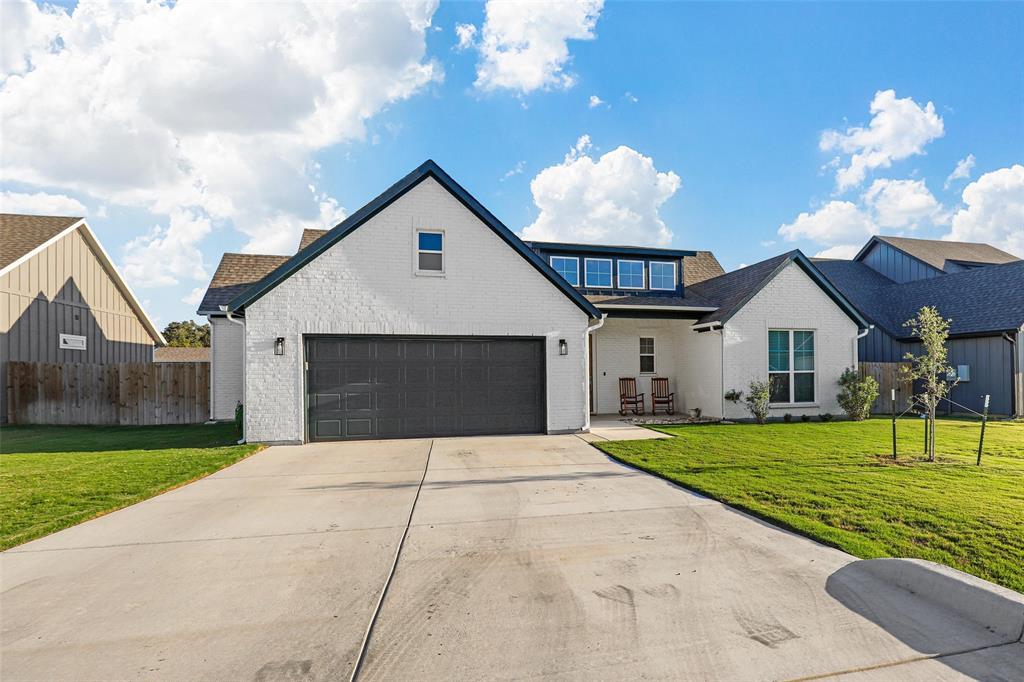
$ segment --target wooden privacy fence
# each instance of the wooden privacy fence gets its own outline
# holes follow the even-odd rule
[[[891,414],[891,390],[896,387],[896,404],[897,412],[901,413],[909,407],[910,399],[913,394],[912,381],[901,381],[898,374],[900,366],[908,363],[884,362],[866,362],[862,361],[858,364],[861,377],[870,375],[879,383],[879,394],[870,411],[874,414]]]
[[[8,423],[15,424],[157,425],[197,423],[209,420],[210,363],[122,363],[102,365],[91,364],[19,362],[8,362],[7,381],[7,399]]]

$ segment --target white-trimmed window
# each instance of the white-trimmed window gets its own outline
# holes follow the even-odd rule
[[[588,288],[612,288],[612,259],[605,259],[585,258],[585,286]]]
[[[649,277],[651,290],[675,290],[677,285],[676,268],[676,262],[663,262],[653,261],[649,263]]]
[[[644,261],[638,260],[623,260],[619,259],[617,263],[617,267],[618,285],[620,289],[643,289],[645,285],[644,268]]]
[[[416,230],[416,239],[417,253],[416,270],[421,273],[439,274],[444,272],[444,233],[436,230]]]
[[[814,332],[810,330],[785,330],[771,329],[768,333],[768,363],[770,394],[770,402],[774,404],[798,404],[815,402],[815,349]]]
[[[552,256],[550,263],[553,269],[567,281],[571,285],[575,287],[579,285],[579,258],[575,257]]]
[[[639,337],[639,352],[640,374],[651,374],[655,373],[655,339],[652,337]]]

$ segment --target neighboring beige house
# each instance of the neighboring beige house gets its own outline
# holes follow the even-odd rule
[[[0,386],[0,416],[6,422],[7,362],[14,361],[103,364],[122,362],[152,362],[154,347],[165,345],[164,340],[83,218],[70,217],[0,214]]]
[[[210,347],[177,347],[167,346],[154,349],[153,361],[156,363],[210,363]]]

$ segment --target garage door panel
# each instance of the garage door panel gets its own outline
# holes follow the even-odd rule
[[[523,339],[395,337],[314,337],[307,344],[309,408],[309,438],[316,440],[363,438],[424,437],[457,435],[537,432],[544,430],[544,343],[542,339]]]

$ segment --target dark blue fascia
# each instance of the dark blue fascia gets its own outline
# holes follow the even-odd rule
[[[544,242],[524,242],[549,265],[552,257],[578,258],[580,285],[575,288],[585,295],[637,296],[635,295],[677,297],[684,295],[683,276],[683,256],[694,255],[692,251],[678,250],[575,244],[556,244],[551,249],[552,243]],[[676,287],[670,290],[640,289],[618,289],[618,264],[619,260],[643,261],[645,270],[645,286],[650,287],[650,262],[673,262],[676,266]],[[594,288],[585,286],[585,262],[586,258],[598,258],[612,261],[612,288]]]
[[[228,304],[228,311],[239,311],[250,305],[343,238],[389,206],[393,202],[427,178],[432,177],[501,238],[528,261],[544,276],[593,319],[600,319],[603,315],[596,307],[552,269],[545,259],[540,257],[432,160],[428,160],[333,228],[325,235],[301,250],[258,283],[241,293]]]

